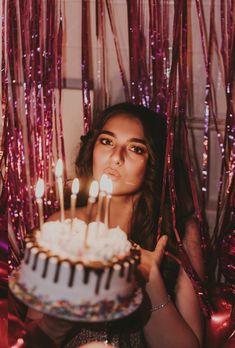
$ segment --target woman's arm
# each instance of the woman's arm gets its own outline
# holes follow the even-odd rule
[[[25,339],[27,344],[26,347],[33,348],[49,347],[52,348],[59,348],[64,341],[68,333],[73,329],[76,324],[65,320],[59,319],[44,315],[41,319],[32,321],[26,324],[26,328],[27,334]]]
[[[150,316],[144,328],[145,336],[150,348],[161,347],[165,348],[172,347],[197,348],[201,346],[203,338],[203,321],[202,316],[197,298],[190,280],[181,267],[176,286],[176,303],[168,302],[168,296],[159,268],[165,249],[166,243],[162,237],[158,242],[154,253],[143,251],[143,261],[142,270],[146,274],[147,267],[149,270],[149,277],[146,286],[146,291],[150,299],[152,307],[167,303],[166,305],[161,308],[150,313]],[[200,244],[200,239],[197,224],[191,221],[187,226],[185,241],[185,248],[193,265],[201,277],[203,273],[203,266]]]

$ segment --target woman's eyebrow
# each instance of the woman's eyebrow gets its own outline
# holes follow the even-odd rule
[[[112,136],[116,138],[115,134],[112,132],[107,130],[104,130],[100,131],[99,135],[102,134],[106,134]]]
[[[132,137],[134,138],[127,139],[129,140],[127,141],[140,143],[146,146],[146,141],[144,139],[138,138]],[[107,130],[103,130],[98,134],[106,134],[111,136],[115,138],[116,138],[116,137],[115,133],[112,132]]]
[[[144,139],[136,138],[132,138],[128,140],[131,142],[135,142],[140,143],[146,146],[146,141]]]

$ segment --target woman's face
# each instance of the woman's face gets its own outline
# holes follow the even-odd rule
[[[100,180],[101,176],[105,173],[112,179],[113,185],[113,195],[126,195],[135,194],[140,188],[143,182],[145,174],[148,158],[149,156],[144,135],[143,127],[140,120],[124,113],[115,115],[106,122],[99,135],[95,144],[93,152],[93,175],[96,180]]]

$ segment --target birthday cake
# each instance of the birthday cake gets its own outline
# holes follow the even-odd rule
[[[92,321],[113,320],[128,315],[138,307],[142,298],[136,282],[135,272],[140,260],[140,252],[139,247],[129,242],[125,233],[119,228],[108,229],[103,223],[93,222],[88,225],[77,218],[72,221],[68,219],[64,222],[54,221],[43,223],[41,231],[35,230],[26,240],[25,255],[17,274],[15,282],[11,283],[11,287],[16,296],[32,307],[55,316],[72,320]]]

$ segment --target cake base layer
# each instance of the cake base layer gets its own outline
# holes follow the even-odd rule
[[[45,223],[41,232],[36,230],[31,233],[25,240],[25,253],[19,269],[15,272],[10,285],[13,292],[18,298],[28,305],[42,312],[61,318],[78,321],[107,321],[117,319],[130,314],[139,306],[140,296],[137,292],[138,284],[136,278],[136,273],[140,260],[140,248],[135,244],[129,242],[125,233],[119,228],[101,231],[100,225],[95,222],[89,225],[89,237],[93,236],[86,245],[82,228],[78,228],[81,221],[71,227],[71,221],[61,223],[57,221]]]
[[[110,300],[104,299],[93,304],[90,302],[85,302],[79,305],[70,301],[63,300],[53,301],[49,301],[46,296],[37,296],[20,284],[18,282],[19,275],[18,270],[15,270],[9,278],[9,286],[13,294],[20,300],[28,306],[34,308],[34,309],[46,314],[71,321],[92,322],[97,322],[110,321],[123,318],[131,314],[139,308],[143,297],[141,288],[136,289],[131,293],[126,296],[120,296]]]

